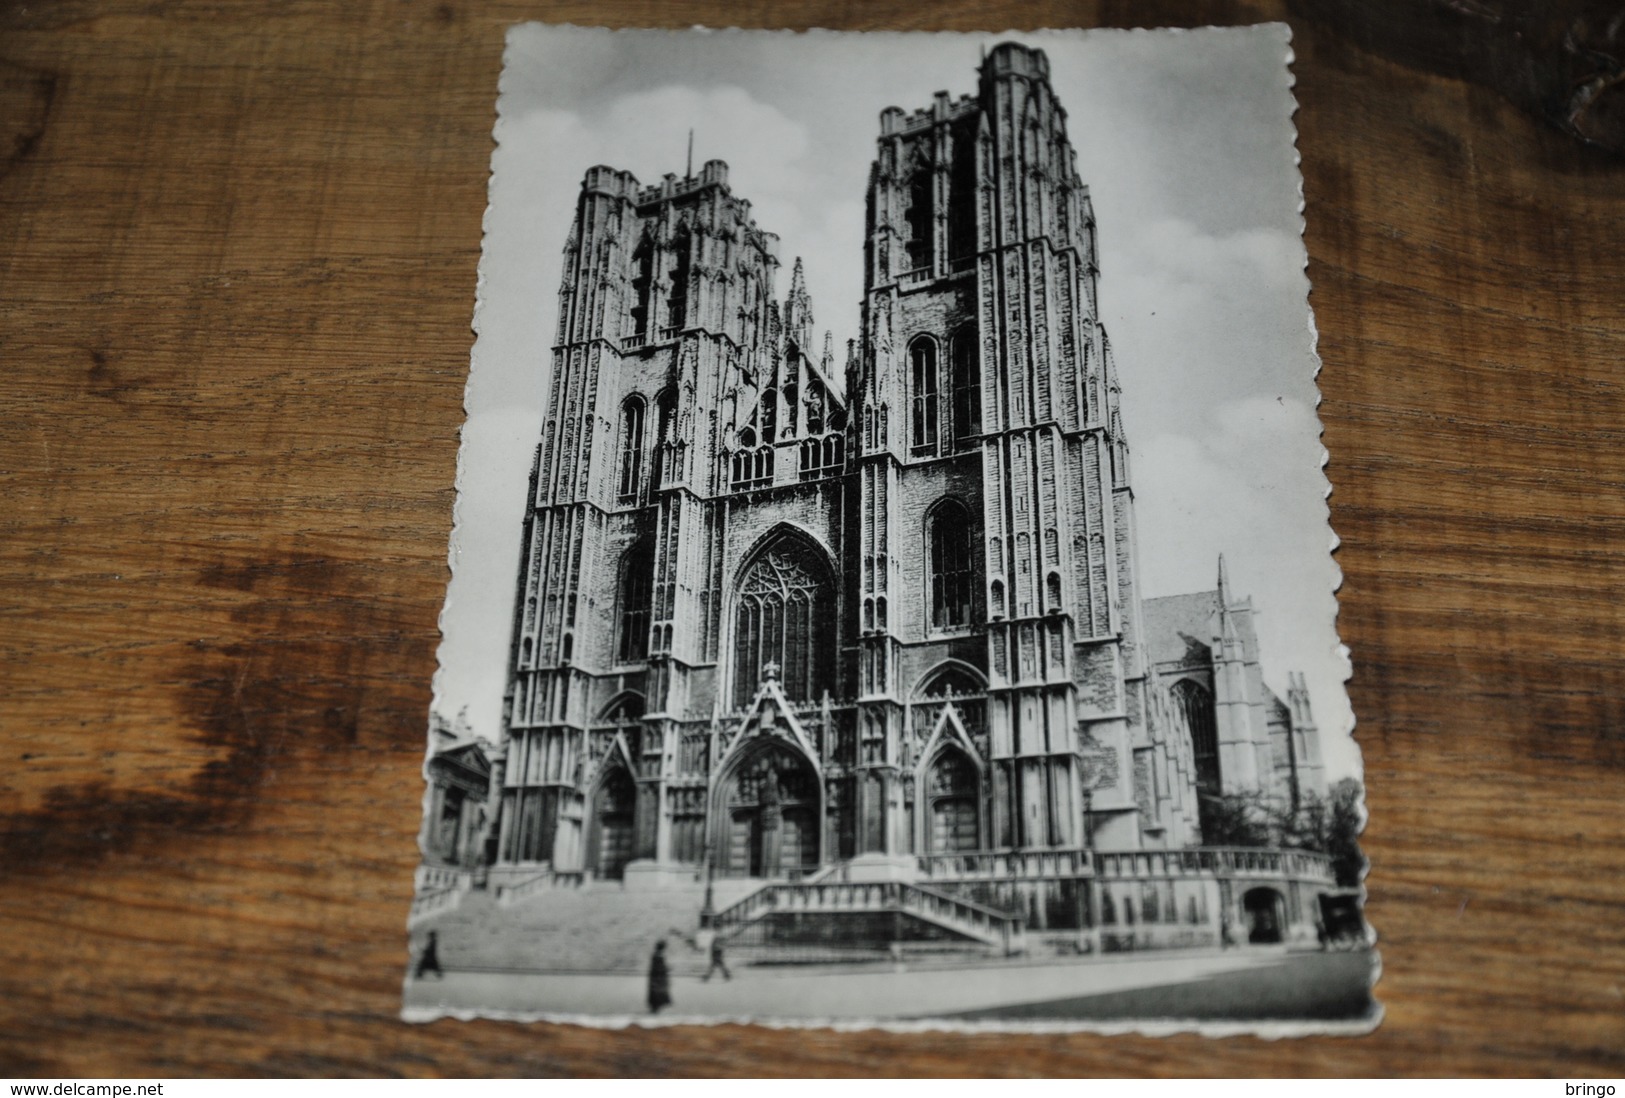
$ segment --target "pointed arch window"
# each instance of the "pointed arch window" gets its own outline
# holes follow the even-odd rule
[[[733,680],[735,707],[744,708],[753,699],[760,684],[763,666],[770,661],[778,665],[781,685],[788,700],[812,701],[833,688],[833,623],[835,611],[834,585],[829,567],[817,550],[797,537],[784,537],[775,542],[748,567],[740,582],[735,615]]]
[[[622,405],[620,432],[618,495],[623,500],[635,499],[639,493],[642,471],[645,406],[641,398],[634,396],[627,399]]]
[[[909,346],[912,387],[912,446],[916,453],[934,452],[937,447],[939,386],[937,348],[935,341],[926,336],[919,336]]]
[[[764,444],[771,444],[777,441],[777,434],[779,397],[776,388],[769,387],[764,392],[761,398],[759,407],[760,411],[761,437]]]
[[[975,576],[972,560],[972,523],[968,511],[956,501],[949,500],[939,505],[931,514],[928,531],[932,628],[939,631],[967,627],[971,620],[972,586]]]
[[[980,410],[980,372],[976,328],[972,325],[966,325],[958,330],[952,338],[950,346],[952,401],[952,421],[953,439],[956,447],[967,444],[981,433]]]
[[[961,665],[949,664],[929,672],[916,691],[917,698],[933,699],[981,694],[985,691],[985,684],[976,673]]]
[[[1183,716],[1190,734],[1198,788],[1201,792],[1216,795],[1221,792],[1216,723],[1213,695],[1201,684],[1191,679],[1184,679],[1175,684],[1171,693]]]
[[[618,613],[617,661],[621,663],[637,662],[647,658],[652,589],[652,557],[645,545],[640,545],[627,553],[622,562],[617,595]]]

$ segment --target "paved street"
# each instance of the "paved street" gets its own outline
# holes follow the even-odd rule
[[[894,969],[887,965],[736,968],[733,981],[702,983],[696,976],[675,975],[672,982],[674,1005],[661,1018],[727,1018],[859,1020],[968,1015],[989,1018],[1011,1015],[1031,1020],[1087,1016],[1063,1007],[1052,1014],[1032,1009],[1037,1004],[1056,1004],[1158,988],[1200,981],[1296,965],[1296,959],[1282,950],[1270,949],[1034,961]],[[423,1018],[472,1009],[527,1014],[644,1016],[645,981],[641,976],[616,974],[453,972],[441,980],[413,981],[404,995],[408,1017]]]

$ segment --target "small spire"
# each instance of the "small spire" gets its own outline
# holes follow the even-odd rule
[[[1228,582],[1226,565],[1222,552],[1218,558],[1218,590],[1221,608],[1228,609]]]
[[[692,170],[693,154],[694,131],[691,127],[688,134],[688,140],[687,163],[685,175],[685,180],[692,180],[693,176]]]

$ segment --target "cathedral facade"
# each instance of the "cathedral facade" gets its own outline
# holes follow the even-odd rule
[[[587,170],[566,245],[547,413],[529,487],[502,739],[490,758],[489,834],[481,857],[496,880],[565,872],[601,879],[728,877],[797,880],[832,871],[907,880],[941,860],[995,852],[1186,851],[1202,845],[1202,799],[1249,791],[1292,801],[1325,785],[1305,683],[1294,675],[1283,702],[1263,682],[1250,602],[1231,591],[1220,561],[1214,590],[1147,600],[1136,582],[1135,500],[1112,349],[1099,317],[1096,221],[1042,51],[1006,43],[985,57],[976,94],[883,113],[869,184],[860,336],[840,349],[818,332],[798,259],[784,275],[778,238],[758,225],[719,160],[650,186],[607,166]]]

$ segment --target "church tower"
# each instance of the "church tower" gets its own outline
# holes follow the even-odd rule
[[[704,843],[707,722],[684,728],[684,717],[712,711],[721,614],[718,592],[724,531],[715,500],[738,474],[721,418],[739,402],[739,380],[761,374],[775,358],[782,320],[774,296],[778,238],[757,228],[748,203],[730,194],[725,163],[711,160],[698,175],[642,187],[631,174],[597,166],[586,173],[565,252],[547,412],[532,478],[511,655],[498,864],[582,868],[617,877],[632,860],[698,863]]]
[[[1096,839],[1124,849],[1157,842],[1158,780],[1151,758],[1134,563],[1133,498],[1112,358],[1098,315],[1095,222],[1042,51],[1005,43],[985,57],[977,96],[953,100],[944,92],[924,111],[885,110],[869,190],[861,362],[853,397],[858,506],[848,535],[858,554],[861,847],[868,852],[928,852],[967,845],[991,849],[1079,846]],[[936,753],[947,752],[975,784],[975,820],[943,819]],[[952,736],[943,734],[942,709],[953,709]]]

